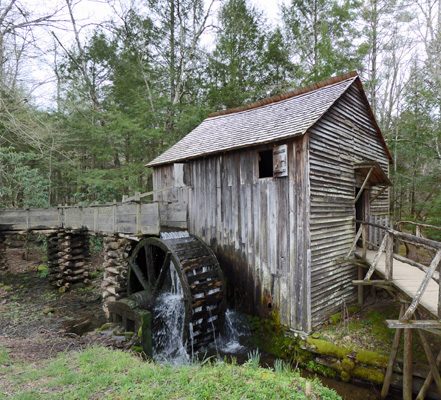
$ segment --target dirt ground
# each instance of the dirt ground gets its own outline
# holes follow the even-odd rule
[[[77,350],[95,344],[110,346],[122,347],[126,345],[98,332],[89,332],[102,326],[106,321],[106,316],[103,310],[100,286],[102,278],[101,266],[102,262],[102,254],[98,251],[91,257],[90,266],[92,278],[89,285],[79,284],[66,293],[60,293],[51,285],[46,277],[39,277],[37,267],[46,262],[45,253],[40,243],[28,244],[27,256],[21,242],[12,242],[6,252],[7,268],[0,270],[0,346],[9,350],[9,355],[12,360],[18,359],[24,361],[36,361],[54,357],[58,352]]]

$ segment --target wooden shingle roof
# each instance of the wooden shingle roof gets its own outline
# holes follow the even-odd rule
[[[146,165],[149,167],[172,163],[232,150],[281,140],[302,135],[321,118],[324,113],[336,102],[358,77],[354,71],[325,81],[278,96],[272,97],[250,105],[214,114],[205,120],[195,129],[169,149]]]

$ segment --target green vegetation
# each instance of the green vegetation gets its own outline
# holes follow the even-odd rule
[[[294,373],[280,373],[267,369],[247,365],[241,366],[233,365],[225,362],[196,364],[178,367],[170,365],[145,362],[140,358],[130,354],[98,347],[93,347],[80,352],[60,354],[56,359],[47,360],[43,363],[26,365],[20,363],[0,367],[0,376],[2,380],[1,397],[12,399],[87,399],[94,398],[119,399],[137,399],[141,398],[160,399],[279,399],[341,399],[334,391],[322,386],[318,380],[309,381]],[[4,353],[0,351],[1,358]]]

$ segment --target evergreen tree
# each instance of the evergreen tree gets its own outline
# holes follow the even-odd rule
[[[216,38],[216,47],[211,55],[207,73],[210,80],[208,94],[208,103],[211,108],[218,109],[236,107],[265,96],[265,88],[263,83],[268,75],[265,63],[265,48],[267,27],[263,18],[263,14],[254,7],[250,6],[246,0],[228,0],[221,8],[218,16],[219,28]]]
[[[291,54],[294,62],[297,66],[298,80],[303,84],[318,82],[334,74],[338,74],[359,68],[362,54],[362,47],[355,44],[360,34],[355,28],[355,21],[358,15],[359,3],[352,0],[292,0],[287,6],[282,6],[282,16],[287,42],[291,44]]]

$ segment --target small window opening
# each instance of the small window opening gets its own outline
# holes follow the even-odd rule
[[[271,150],[265,150],[267,151],[263,151],[259,152],[259,178],[273,177],[274,176],[273,165],[273,151]]]

